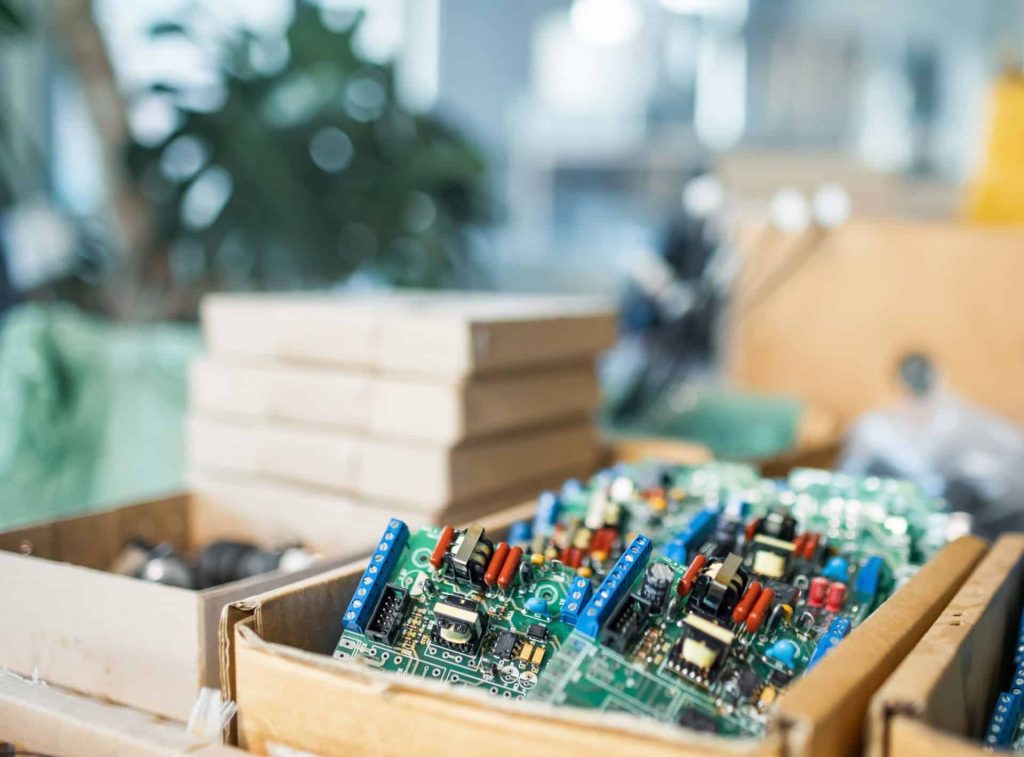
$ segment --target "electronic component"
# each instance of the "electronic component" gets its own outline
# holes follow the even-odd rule
[[[481,609],[478,603],[468,598],[449,594],[434,604],[433,611],[435,623],[431,630],[430,639],[435,644],[472,655],[477,653],[488,623],[488,616]]]
[[[571,583],[560,613],[560,621],[572,626],[576,624],[579,613],[589,600],[592,590],[592,585],[586,577],[576,576]]]
[[[842,617],[837,617],[831,623],[825,633],[820,639],[808,663],[807,668],[809,669],[818,663],[822,659],[848,634],[852,627],[850,620]]]
[[[643,599],[649,604],[651,612],[658,613],[663,609],[667,595],[675,578],[675,572],[670,565],[664,562],[655,562],[648,565],[645,573],[645,577],[641,592]]]
[[[381,594],[390,576],[392,569],[399,559],[409,537],[409,530],[405,523],[397,519],[391,519],[358,584],[355,592],[343,617],[343,627],[349,630],[363,632]]]
[[[385,587],[365,631],[366,635],[370,638],[383,643],[394,644],[396,638],[401,630],[401,625],[409,598],[406,590],[389,582]]]
[[[730,554],[723,560],[716,560],[708,564],[695,581],[694,588],[688,604],[688,608],[712,619],[724,619],[730,616],[743,593],[747,583],[747,576],[742,567],[742,558],[735,554]]]
[[[627,592],[640,571],[644,569],[652,550],[651,540],[643,535],[638,535],[620,556],[616,563],[587,604],[577,622],[576,627],[579,632],[593,639],[597,638],[599,631]]]
[[[828,589],[825,608],[828,613],[840,613],[846,601],[847,592],[847,588],[844,583],[837,581],[831,584]]]
[[[764,534],[756,534],[753,539],[750,550],[753,555],[751,569],[754,574],[774,579],[781,578],[787,573],[790,560],[794,550],[795,543]]]
[[[665,555],[678,562],[685,563],[688,559],[690,554],[703,544],[714,531],[718,517],[718,508],[705,508],[694,515],[683,530],[676,534],[674,539],[665,547]]]
[[[698,731],[714,733],[718,730],[717,722],[714,717],[693,707],[683,707],[678,718],[678,724],[683,727]]]
[[[625,652],[641,632],[643,625],[652,609],[650,603],[635,595],[630,595],[625,601],[620,604],[599,633],[599,639],[602,644],[620,653]]]
[[[840,556],[830,558],[822,572],[823,576],[831,581],[846,582],[849,577],[849,570],[848,561],[844,558]]]
[[[505,659],[511,659],[519,642],[519,636],[515,632],[509,631],[502,631],[496,639],[492,649],[492,654],[497,657]]]
[[[494,549],[493,544],[486,537],[484,527],[474,524],[463,530],[454,532],[454,537],[444,557],[445,563],[450,566],[454,576],[458,580],[480,586],[485,584],[485,577]]]
[[[683,618],[685,636],[669,651],[667,667],[677,673],[701,680],[706,680],[714,667],[718,664],[728,651],[735,637],[732,632],[704,618],[690,613]]]
[[[544,616],[548,616],[548,604],[546,600],[540,596],[535,595],[528,598],[525,603],[525,608],[528,612]]]
[[[527,629],[527,637],[536,642],[543,643],[547,641],[549,634],[548,630],[544,625],[536,624],[531,624]]]
[[[857,596],[866,599],[873,599],[879,591],[884,563],[881,557],[875,555],[867,558],[861,566],[857,574],[854,586],[854,591]]]

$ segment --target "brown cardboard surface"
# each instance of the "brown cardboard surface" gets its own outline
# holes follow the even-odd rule
[[[984,552],[984,542],[967,536],[949,546],[783,698],[767,738],[760,742],[726,740],[612,715],[509,702],[427,680],[383,674],[329,657],[341,630],[338,621],[363,569],[356,563],[272,593],[229,606],[222,617],[221,636],[224,695],[238,702],[237,738],[244,747],[261,752],[274,742],[316,752],[358,754],[448,753],[470,748],[486,733],[487,743],[499,748],[522,744],[523,734],[535,734],[545,750],[637,754],[854,754],[859,748],[862,719],[870,697],[951,596]]]
[[[922,746],[945,744],[958,753],[986,754],[979,742],[994,704],[999,684],[1006,673],[1005,658],[1010,640],[1016,631],[1024,588],[1024,535],[1010,535],[1000,538],[914,648],[872,700],[869,726],[870,752],[875,755],[901,754],[921,732],[929,733]]]
[[[291,482],[354,495],[362,501],[391,503],[412,511],[433,512],[448,509],[465,500],[482,497],[572,466],[593,467],[599,449],[594,425],[584,419],[449,447],[366,438],[333,430],[289,424],[216,420],[193,415],[188,422],[189,466],[194,470],[208,469]]]
[[[190,755],[196,757],[242,757],[243,751],[221,744],[211,743],[186,733],[182,724],[164,720],[153,715],[81,695],[58,687],[25,681],[0,671],[0,742],[16,743],[22,750],[61,757],[162,757],[173,755]]]
[[[739,238],[746,262],[732,310],[727,352],[731,374],[739,385],[749,389],[793,394],[833,412],[845,423],[874,408],[905,397],[897,372],[898,362],[911,351],[927,354],[956,391],[1014,421],[1024,423],[1024,353],[1018,348],[1024,338],[1024,318],[1013,285],[1024,276],[1024,230],[1008,228],[983,228],[952,222],[900,221],[857,218],[832,231],[807,233],[794,240],[773,229],[751,228]],[[774,293],[755,306],[752,294],[780,261],[773,260],[773,249],[785,247],[782,262],[804,260]]]
[[[487,376],[458,381],[396,378],[363,370],[350,370],[309,365],[200,359],[190,367],[190,404],[204,416],[290,422],[345,430],[387,439],[410,440],[448,446],[466,440],[588,415],[595,411],[601,398],[592,362]]]
[[[312,521],[301,509],[282,505],[262,529],[237,527],[253,512],[246,504],[184,495],[77,516],[0,534],[0,606],[19,622],[0,622],[0,665],[25,675],[36,673],[44,680],[172,718],[187,718],[200,686],[218,686],[217,629],[221,608],[226,604],[338,565],[357,552],[339,553],[333,548],[347,541],[334,535],[360,527],[347,511],[320,511]],[[275,572],[197,593],[104,572],[124,544],[136,535],[154,542],[168,541],[186,550],[218,537],[246,537],[266,546],[297,539],[326,557],[314,566],[296,573]],[[364,548],[375,542],[379,528],[359,544]],[[31,546],[33,554],[21,553]]]
[[[209,295],[202,304],[201,316],[207,348],[215,355],[368,367],[395,373],[442,376],[451,378],[591,357],[613,345],[616,331],[614,307],[603,301],[579,297],[460,292],[407,292],[363,295]]]

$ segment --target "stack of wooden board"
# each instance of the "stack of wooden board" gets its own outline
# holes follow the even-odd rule
[[[418,515],[417,521],[458,521],[532,497],[544,487],[590,472],[598,462],[599,444],[592,417],[599,400],[594,359],[615,340],[614,313],[603,303],[587,298],[454,292],[356,295],[213,295],[204,302],[201,315],[208,355],[192,366],[189,435],[190,482],[199,490],[244,498],[248,491],[275,491],[285,507],[288,499],[357,502],[383,519],[397,511]]]

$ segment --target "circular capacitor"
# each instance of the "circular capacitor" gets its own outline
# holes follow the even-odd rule
[[[653,562],[647,568],[641,591],[643,598],[649,601],[655,611],[660,610],[675,577],[675,572],[668,564],[661,562]]]

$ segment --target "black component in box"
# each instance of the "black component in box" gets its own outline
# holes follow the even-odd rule
[[[651,604],[635,595],[630,595],[615,611],[605,626],[601,629],[599,637],[600,642],[617,652],[624,653],[634,641],[641,631],[644,623],[651,612]]]
[[[400,631],[409,599],[405,589],[389,583],[385,587],[365,631],[367,637],[379,642],[393,645]]]
[[[519,641],[519,636],[515,632],[509,631],[502,631],[498,636],[493,646],[492,651],[493,655],[500,658],[509,659],[513,656]]]

